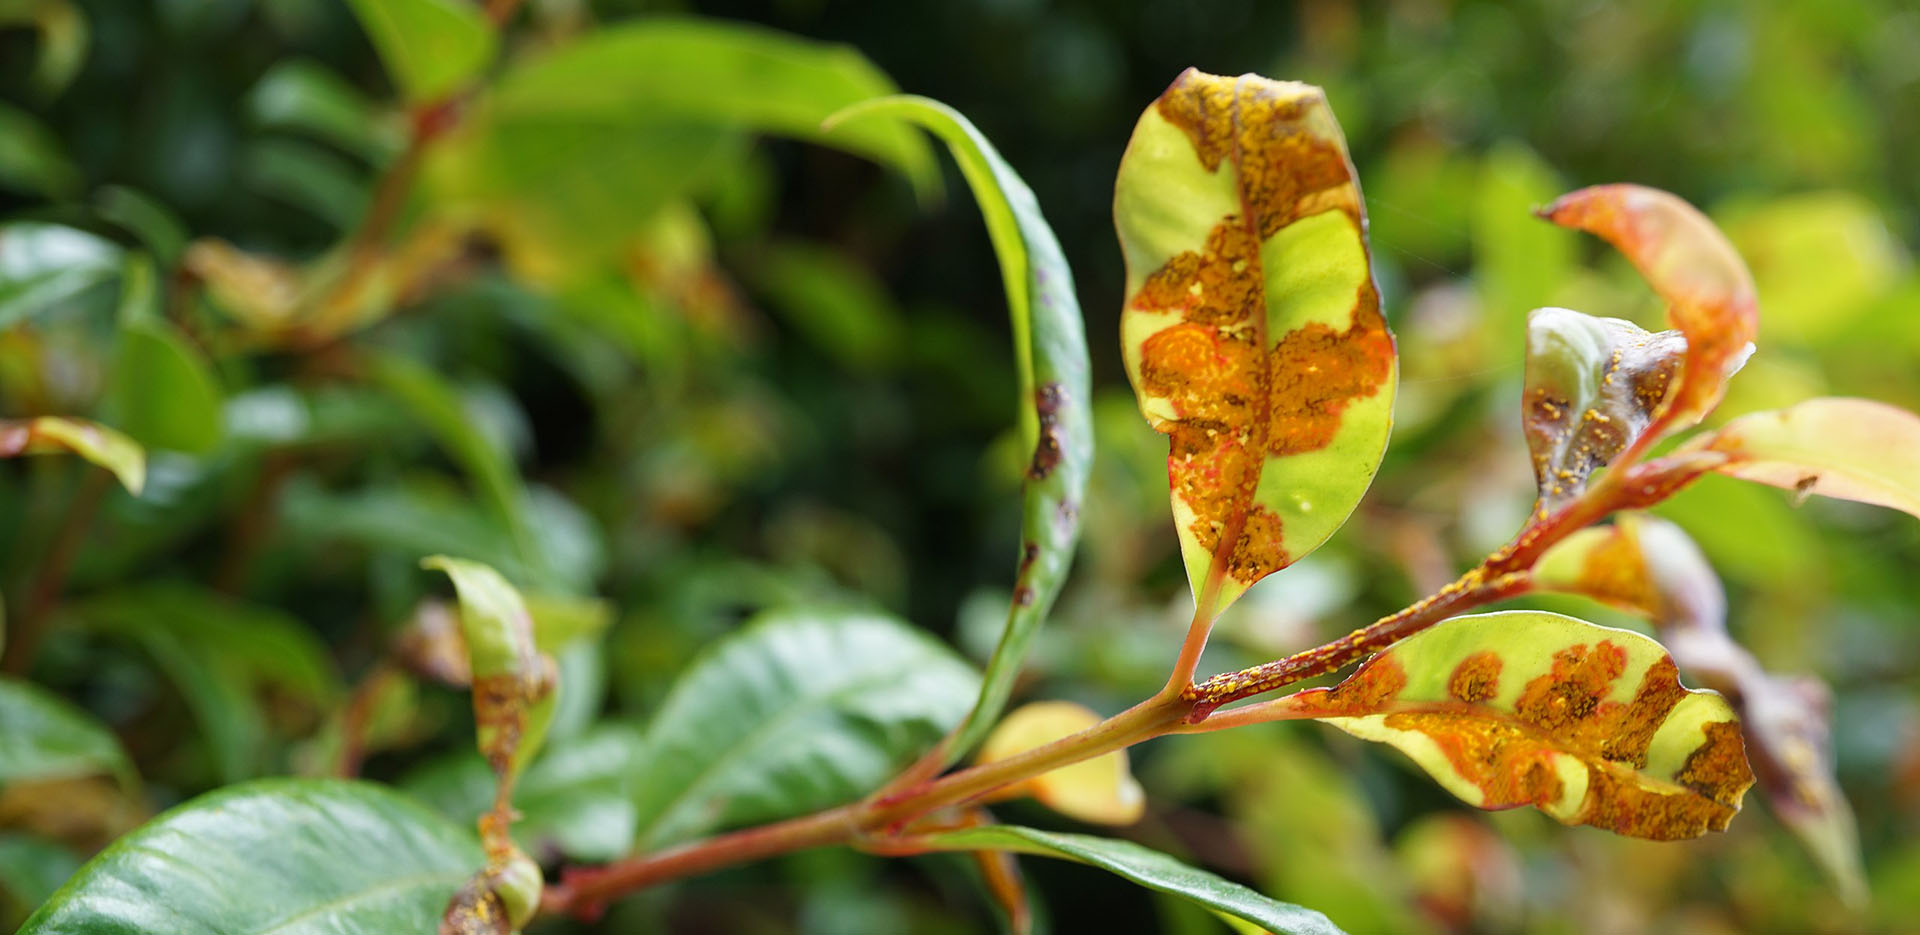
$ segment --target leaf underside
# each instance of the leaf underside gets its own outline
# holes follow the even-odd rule
[[[1141,117],[1120,168],[1114,212],[1129,275],[1121,329],[1126,366],[1147,420],[1170,438],[1169,473],[1175,522],[1195,595],[1218,611],[1259,579],[1296,561],[1325,541],[1355,508],[1377,468],[1389,432],[1396,371],[1395,351],[1369,267],[1364,207],[1339,127],[1319,88],[1249,75],[1229,79],[1188,70]]]
[[[1590,316],[1565,309],[1542,307],[1529,316],[1523,427],[1530,449],[1538,489],[1539,509],[1547,512],[1579,496],[1593,471],[1607,465],[1649,428],[1687,354],[1686,339],[1677,331],[1649,332],[1623,320]]]

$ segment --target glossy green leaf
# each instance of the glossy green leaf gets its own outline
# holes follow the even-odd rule
[[[399,148],[398,125],[387,123],[372,102],[342,77],[318,62],[301,58],[278,62],[262,76],[249,93],[245,103],[250,118],[265,128],[303,132],[373,160],[382,160]]]
[[[34,115],[0,102],[0,186],[53,199],[71,198],[81,185],[80,173],[63,151],[60,141]]]
[[[71,604],[64,612],[70,625],[118,637],[141,647],[173,684],[191,712],[220,781],[235,782],[266,770],[272,729],[260,696],[270,692],[282,706],[301,706],[316,715],[331,709],[342,692],[328,652],[309,627],[274,609],[248,604],[183,584],[154,584],[132,587]]]
[[[1689,440],[1684,450],[1719,453],[1727,459],[1713,469],[1735,477],[1792,490],[1889,507],[1920,517],[1920,417],[1894,406],[1866,399],[1815,398],[1778,411],[1749,414],[1732,420],[1718,430]]]
[[[21,319],[53,310],[119,271],[123,252],[118,245],[74,228],[39,222],[18,222],[0,226],[0,328],[8,327]]]
[[[644,771],[643,734],[629,725],[602,723],[575,737],[551,740],[517,781],[513,794],[514,808],[523,815],[510,829],[522,848],[537,857],[557,855],[576,861],[607,861],[627,854],[634,843],[637,818],[629,777]],[[464,752],[434,763],[402,779],[400,787],[456,821],[469,822],[492,806],[494,780],[484,761],[476,754]]]
[[[946,143],[976,199],[998,258],[1012,322],[1020,384],[1019,422],[1025,449],[1032,452],[1025,477],[1021,544],[1011,609],[983,681],[981,696],[947,752],[955,760],[979,742],[1003,712],[1033,637],[1052,608],[1072,563],[1093,453],[1090,371],[1084,328],[1070,267],[1030,188],[970,121],[944,104],[924,98],[901,95],[854,106],[833,118],[833,127],[887,119],[918,124]]]
[[[0,926],[16,924],[49,898],[81,865],[81,860],[63,846],[31,835],[0,832]]]
[[[1659,644],[1643,636],[1545,612],[1514,611],[1453,618],[1418,633],[1369,658],[1352,676],[1333,688],[1307,690],[1263,705],[1275,716],[1317,718],[1363,739],[1392,744],[1467,804],[1493,810],[1532,804],[1565,824],[1586,824],[1633,837],[1675,841],[1726,828],[1753,780],[1736,714],[1719,694],[1685,689],[1674,661]]]
[[[683,673],[650,719],[644,754],[632,781],[639,817],[636,845],[645,850],[684,839],[713,827],[789,816],[849,801],[873,790],[907,760],[927,749],[964,716],[978,694],[979,676],[943,644],[897,620],[870,612],[822,609],[789,609],[764,612],[740,630],[715,643]]]
[[[448,899],[484,858],[474,836],[417,803],[377,785],[348,781],[267,779],[222,789],[185,803],[126,836],[92,859],[25,924],[20,935],[99,935],[165,932],[181,935],[256,935],[335,932],[426,933],[434,930]]]
[[[1529,445],[1538,489],[1538,509],[1542,515],[1580,496],[1593,472],[1609,464],[1650,426],[1687,353],[1685,339],[1678,331],[1649,332],[1623,320],[1590,316],[1566,309],[1542,308],[1533,311],[1527,321],[1527,357],[1521,422]]]
[[[138,496],[144,487],[146,472],[146,452],[139,444],[118,431],[103,425],[82,420],[53,417],[40,417],[22,421],[0,420],[0,457],[41,454],[53,452],[71,452],[111,472],[128,491]]]
[[[10,783],[109,774],[130,787],[136,780],[133,766],[115,736],[85,712],[52,693],[24,681],[0,678],[0,789]]]
[[[1343,524],[1373,480],[1390,430],[1398,361],[1370,270],[1364,208],[1340,129],[1320,88],[1249,75],[1225,79],[1189,69],[1141,116],[1120,167],[1114,210],[1127,272],[1121,336],[1127,369],[1147,421],[1170,438],[1169,475],[1175,524],[1201,617],[1215,615],[1254,582],[1312,552]]]
[[[349,0],[349,5],[361,22],[402,96],[414,104],[432,101],[461,88],[492,60],[497,42],[496,32],[484,16],[481,5],[461,0]]]
[[[222,395],[207,362],[197,349],[187,343],[176,327],[163,319],[149,318],[122,325],[103,405],[110,420],[144,447],[204,454],[218,444],[222,435]]]
[[[1088,835],[1059,833],[1006,825],[990,826],[931,834],[928,843],[943,849],[1009,851],[1075,861],[1104,869],[1149,889],[1181,896],[1223,915],[1248,922],[1278,935],[1340,935],[1340,930],[1322,914],[1300,906],[1272,900],[1251,889],[1180,862],[1167,855],[1128,841]]]

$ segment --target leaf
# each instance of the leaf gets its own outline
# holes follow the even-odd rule
[[[240,177],[246,188],[286,205],[302,210],[341,231],[350,230],[362,216],[368,200],[369,185],[363,173],[344,159],[320,146],[300,141],[269,139],[250,144],[244,151]]]
[[[453,581],[459,597],[461,629],[468,652],[478,747],[508,788],[537,752],[550,725],[557,697],[556,673],[551,658],[541,655],[534,645],[532,617],[518,591],[495,570],[480,563],[446,556],[432,556],[422,561],[422,567],[444,571]]]
[[[761,613],[742,629],[713,644],[682,674],[651,718],[643,759],[632,781],[639,813],[638,848],[649,849],[687,838],[709,828],[782,817],[846,802],[874,789],[907,760],[928,748],[963,717],[979,691],[978,676],[946,646],[894,619],[866,611],[794,608]]]
[[[1871,400],[1847,398],[1815,398],[1781,410],[1749,414],[1732,420],[1718,430],[1689,439],[1682,452],[1717,452],[1727,458],[1713,470],[1743,479],[1791,490],[1889,507],[1920,517],[1920,417],[1899,408]]]
[[[178,262],[188,240],[188,233],[182,221],[162,203],[131,188],[110,185],[99,188],[93,198],[95,212],[103,219],[133,234],[146,248],[161,269],[171,269]]]
[[[188,585],[156,583],[131,587],[68,605],[69,624],[115,635],[141,647],[174,685],[192,714],[211,756],[214,773],[225,783],[255,776],[266,767],[269,732],[266,709],[256,697],[271,689],[279,710],[304,708],[316,717],[332,708],[341,691],[329,654],[309,628],[271,608],[239,602]]]
[[[1503,364],[1519,355],[1523,312],[1551,301],[1573,270],[1578,236],[1568,231],[1542,230],[1530,213],[1565,189],[1557,176],[1540,156],[1522,144],[1509,141],[1496,144],[1484,157],[1473,180],[1470,221],[1474,284],[1479,296],[1493,360]],[[1376,195],[1388,195],[1376,187]]]
[[[994,825],[929,835],[929,842],[942,849],[965,850],[1002,850],[1070,860],[1105,869],[1149,889],[1184,897],[1218,913],[1259,925],[1276,935],[1340,935],[1340,930],[1319,912],[1267,898],[1253,890],[1176,861],[1172,857],[1127,841],[1087,835],[1056,833],[1015,826]]]
[[[0,186],[43,196],[55,200],[70,198],[78,191],[82,181],[81,173],[65,153],[57,137],[30,113],[0,102]]]
[[[1685,336],[1688,347],[1679,385],[1671,391],[1668,407],[1656,420],[1662,429],[1689,426],[1713,410],[1724,394],[1725,382],[1742,364],[1757,333],[1758,313],[1754,284],[1746,266],[1724,235],[1700,211],[1668,192],[1631,184],[1592,186],[1564,195],[1540,212],[1542,217],[1558,225],[1584,230],[1601,237],[1620,250],[1668,305],[1668,320]]]
[[[1136,823],[1145,812],[1145,793],[1132,775],[1124,748],[1048,772],[1004,790],[1006,796],[1029,794],[1055,811],[1089,823],[1123,826]],[[977,758],[982,764],[1004,759],[1092,727],[1103,721],[1097,713],[1079,704],[1061,701],[1030,703],[1008,714],[987,738]]]
[[[429,932],[435,927],[450,896],[484,858],[470,834],[409,799],[374,784],[333,780],[266,779],[221,789],[180,805],[121,839],[91,860],[25,923],[20,935],[56,935],[156,931],[234,935],[300,932]]]
[[[81,5],[69,0],[16,0],[0,5],[0,24],[29,23],[39,32],[40,51],[31,75],[36,91],[45,98],[52,98],[68,87],[84,65],[89,45],[89,22]]]
[[[41,314],[70,301],[83,292],[119,271],[123,252],[119,246],[94,235],[70,227],[38,222],[17,222],[0,226],[0,328],[6,328],[29,316]]]
[[[0,458],[56,452],[71,452],[111,472],[130,493],[138,497],[144,486],[146,471],[146,453],[138,444],[115,429],[84,420],[45,416],[22,421],[0,420]]]
[[[497,37],[478,4],[460,0],[349,0],[349,5],[360,20],[394,83],[409,103],[431,102],[460,89],[493,59]]]
[[[825,246],[796,242],[769,244],[757,271],[757,283],[767,295],[772,306],[794,330],[846,369],[871,372],[898,361],[904,341],[903,319],[884,286],[868,268]]]
[[[1249,75],[1227,79],[1188,70],[1142,115],[1120,167],[1114,211],[1128,270],[1122,332],[1124,358],[1143,413],[1155,429],[1170,436],[1169,476],[1176,527],[1201,616],[1215,615],[1254,582],[1315,550],[1345,521],[1373,479],[1390,429],[1397,360],[1369,268],[1363,205],[1339,128],[1319,88]]]
[[[1594,471],[1609,464],[1646,431],[1665,399],[1686,352],[1686,340],[1678,331],[1648,332],[1625,320],[1595,317],[1561,308],[1540,308],[1530,313],[1527,326],[1527,359],[1522,422],[1531,453],[1538,490],[1538,512],[1545,514],[1578,497]]]
[[[1020,385],[1019,421],[1023,445],[1032,452],[1024,483],[1021,549],[1008,619],[984,675],[980,698],[948,749],[949,762],[962,756],[985,736],[1005,708],[1032,639],[1057,598],[1073,560],[1093,454],[1090,369],[1083,322],[1067,260],[1029,187],[966,117],[936,101],[912,96],[894,96],[856,105],[830,118],[830,127],[888,118],[919,124],[947,144],[979,206],[998,259],[1009,306]]]
[[[1657,517],[1623,512],[1611,526],[1585,528],[1543,555],[1534,572],[1536,586],[1587,596],[1641,614],[1653,621],[1677,663],[1691,676],[1726,694],[1740,715],[1760,786],[1777,817],[1798,837],[1850,905],[1863,906],[1867,897],[1855,819],[1832,771],[1829,688],[1815,678],[1774,676],[1727,634],[1725,596],[1719,580],[1697,546],[1678,526]]]
[[[1673,841],[1725,828],[1752,782],[1740,726],[1727,702],[1714,693],[1688,690],[1679,683],[1677,666],[1658,643],[1640,635],[1536,610],[1457,617],[1414,635],[1369,659],[1352,676],[1333,688],[1308,690],[1268,703],[1292,716],[1319,718],[1355,736],[1396,746],[1463,802],[1488,810],[1533,805],[1565,824],[1586,824],[1633,837]]]
[[[0,831],[0,925],[13,924],[49,898],[81,866],[81,861],[63,846],[29,835]]]
[[[301,58],[275,63],[250,90],[245,103],[250,119],[265,128],[301,131],[377,162],[397,151],[400,141],[370,100],[338,74],[319,63]]]
[[[113,368],[109,375],[103,405],[111,420],[147,449],[164,449],[203,454],[216,446],[222,437],[222,394],[204,357],[183,339],[176,327],[164,319],[148,318],[122,325],[119,331]]]
[[[115,736],[85,712],[52,693],[24,681],[0,678],[0,789],[11,783],[70,778],[105,773],[112,775],[124,786],[132,787],[138,781],[132,764]]]

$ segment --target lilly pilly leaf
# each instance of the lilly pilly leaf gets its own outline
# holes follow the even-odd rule
[[[1658,644],[1643,636],[1545,612],[1516,611],[1455,618],[1415,635],[1374,656],[1349,678],[1333,688],[1309,690],[1269,703],[1293,716],[1319,718],[1355,736],[1396,746],[1462,801],[1488,810],[1534,805],[1563,823],[1591,825],[1625,835],[1658,840],[1682,839],[1725,828],[1754,779],[1747,763],[1740,726],[1727,702],[1713,693],[1688,690],[1679,683],[1675,663]]]
[[[1082,317],[1065,257],[1030,188],[966,118],[940,102],[912,96],[892,96],[856,105],[829,120],[829,126],[887,117],[917,123],[946,142],[977,200],[1000,264],[1015,338],[1015,356],[1020,378],[1020,422],[1024,444],[1032,453],[1025,479],[1021,555],[1007,624],[985,672],[980,699],[945,752],[949,762],[963,755],[989,731],[1004,709],[1028,647],[1063,586],[1077,544],[1079,507],[1085,495],[1093,454],[1089,361]]]
[[[1564,308],[1535,309],[1528,319],[1526,374],[1522,419],[1538,487],[1538,510],[1543,514],[1579,496],[1592,472],[1608,464],[1649,427],[1686,355],[1687,341],[1678,331],[1648,332],[1624,320],[1590,316]]]
[[[1864,399],[1816,398],[1776,411],[1750,414],[1731,421],[1717,431],[1688,440],[1685,450],[1717,452],[1727,457],[1715,470],[1740,478],[1787,489],[1895,508],[1920,518],[1920,416],[1886,404]]]
[[[468,649],[479,750],[508,788],[537,751],[553,714],[557,693],[553,663],[535,648],[532,618],[519,592],[493,569],[480,563],[437,555],[422,562],[424,567],[445,571],[454,582],[459,599],[462,634]]]
[[[1115,197],[1116,222],[1128,272],[1121,336],[1127,369],[1149,423],[1170,437],[1169,470],[1173,510],[1191,584],[1204,612],[1218,612],[1257,580],[1296,561],[1324,542],[1354,509],[1377,469],[1390,427],[1397,359],[1370,271],[1363,204],[1340,129],[1319,88],[1247,75],[1232,79],[1188,70],[1141,116],[1120,168]]]
[[[1727,239],[1704,215],[1680,198],[1661,190],[1628,184],[1599,185],[1569,193],[1542,210],[1541,216],[1559,225],[1584,230],[1602,237],[1623,253],[1669,306],[1669,320],[1686,338],[1687,348],[1681,380],[1671,393],[1667,410],[1658,415],[1659,428],[1691,425],[1713,409],[1723,396],[1726,380],[1743,363],[1757,332],[1758,315],[1755,288],[1747,267]]]
[[[1582,530],[1550,550],[1536,567],[1533,579],[1538,587],[1581,594],[1649,617],[1678,663],[1690,676],[1727,695],[1740,715],[1760,786],[1773,810],[1833,880],[1843,899],[1857,906],[1866,899],[1855,818],[1832,773],[1828,686],[1813,677],[1772,675],[1726,632],[1726,597],[1718,579],[1697,546],[1678,526],[1656,517],[1623,512],[1613,525]]]
[[[145,451],[140,445],[115,429],[88,421],[58,417],[38,417],[22,421],[0,420],[0,458],[63,451],[72,452],[111,472],[130,493],[138,496],[144,485],[146,461]]]

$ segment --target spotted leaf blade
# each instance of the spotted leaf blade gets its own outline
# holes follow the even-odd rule
[[[1550,613],[1517,611],[1454,618],[1416,635],[1375,656],[1338,687],[1301,692],[1283,701],[1297,716],[1319,718],[1355,736],[1396,746],[1452,794],[1479,808],[1500,809],[1532,804],[1566,825],[1590,825],[1624,835],[1657,840],[1683,839],[1726,828],[1752,781],[1740,725],[1728,703],[1717,694],[1683,688],[1673,659],[1651,638]]]
[[[1881,402],[1851,398],[1815,398],[1781,410],[1751,414],[1734,419],[1715,432],[1689,440],[1686,449],[1719,452],[1728,458],[1716,470],[1736,477],[1786,489],[1889,507],[1920,517],[1920,416]]]
[[[1688,345],[1679,331],[1648,332],[1624,320],[1591,316],[1562,308],[1541,308],[1529,315],[1523,421],[1538,487],[1538,509],[1544,514],[1578,497],[1593,472],[1608,464],[1647,430],[1681,366]]]
[[[1174,517],[1195,598],[1217,613],[1256,581],[1312,552],[1346,520],[1373,479],[1388,437],[1397,368],[1394,347],[1371,275],[1363,203],[1339,126],[1318,87],[1248,75],[1228,78],[1188,70],[1141,117],[1120,167],[1115,199],[1116,222],[1128,270],[1121,337],[1127,369],[1148,422],[1170,437],[1169,476]]]
[[[1561,197],[1540,212],[1544,218],[1562,226],[1589,231],[1620,250],[1668,305],[1668,320],[1686,337],[1687,347],[1683,372],[1660,419],[1677,429],[1695,423],[1719,403],[1727,380],[1743,363],[1757,332],[1758,312],[1755,288],[1749,269],[1725,236],[1698,209],[1666,191],[1630,184],[1590,186]]]

